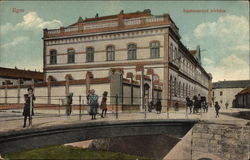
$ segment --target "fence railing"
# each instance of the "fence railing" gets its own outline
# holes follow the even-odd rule
[[[193,110],[185,106],[178,106],[172,107],[174,106],[169,105],[169,99],[162,99],[143,97],[133,97],[134,100],[137,99],[137,103],[123,103],[124,98],[132,98],[130,97],[120,97],[117,95],[113,96],[107,96],[107,104],[106,102],[107,110],[107,114],[112,115],[117,119],[121,118],[124,119],[133,119],[134,114],[135,118],[144,119],[165,118],[166,119],[171,118],[175,118],[188,119],[190,114]],[[47,115],[62,116],[78,116],[80,121],[84,115],[88,115],[91,105],[88,101],[87,95],[80,95],[78,96],[72,96],[71,102],[69,102],[69,96],[50,96],[52,97],[44,96],[36,96],[36,100],[34,102],[34,107],[35,113],[40,113],[39,116]],[[0,111],[1,110],[19,110],[21,114],[24,105],[24,101],[19,103],[0,103]],[[99,96],[98,101],[99,105],[98,109],[100,116],[103,108],[101,104],[102,96]],[[48,101],[48,97],[52,103],[47,103],[41,104],[36,101],[43,100]],[[0,98],[0,102],[4,102],[1,99],[8,99],[21,98],[19,97],[0,97]],[[203,109],[199,109],[195,115],[202,116]],[[67,114],[67,109],[71,108],[70,109],[70,114]],[[144,103],[141,102],[144,101]]]

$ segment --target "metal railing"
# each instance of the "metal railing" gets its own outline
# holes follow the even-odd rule
[[[133,97],[133,104],[123,101],[127,98],[132,98],[130,97],[120,97],[117,95],[113,96],[108,96],[107,107],[107,115],[114,115],[115,119],[124,118],[123,116],[128,115],[136,115],[135,118],[144,119],[161,118],[170,119],[174,119],[178,118],[183,119],[189,119],[189,108],[185,106],[179,107],[174,107],[170,105],[166,105],[165,101],[169,101],[169,99],[161,99],[162,106],[155,104],[157,98],[137,97]],[[87,100],[87,95],[80,95],[78,96],[73,96],[71,105],[67,103],[67,96],[50,96],[52,97],[44,96],[36,96],[36,99],[34,107],[35,113],[39,113],[39,117],[46,116],[62,116],[66,115],[67,107],[70,107],[72,112],[69,116],[78,116],[80,121],[84,115],[88,115],[90,106]],[[0,110],[18,110],[22,112],[24,102],[20,103],[0,103],[0,104]],[[46,103],[40,104],[36,103],[36,101],[43,100],[48,101],[48,98],[50,98],[51,104]],[[2,102],[1,99],[6,99],[21,98],[19,97],[0,97],[0,102]],[[198,114],[202,118],[202,112],[200,108]],[[101,104],[102,96],[99,96],[99,104]],[[154,104],[152,107],[150,104],[151,101],[154,101]],[[99,113],[98,114],[102,111],[100,107],[98,109]],[[143,99],[144,103],[140,103]],[[129,117],[133,120],[133,116]]]

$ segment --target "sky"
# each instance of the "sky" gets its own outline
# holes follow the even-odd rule
[[[245,1],[152,1],[148,0],[146,1],[0,1],[0,67],[4,67],[35,70],[42,71],[43,63],[43,43],[42,38],[43,28],[54,29],[63,26],[67,26],[76,22],[79,16],[91,18],[98,14],[102,16],[117,14],[122,10],[126,13],[150,9],[153,15],[161,15],[165,13],[169,13],[171,17],[178,27],[182,43],[189,49],[195,49],[198,44],[201,48],[202,64],[206,71],[212,73],[213,78],[213,82],[225,80],[243,80],[250,79],[249,62],[250,57],[249,48],[249,3]],[[208,12],[186,12],[189,10],[208,10]],[[219,12],[211,11],[213,10],[219,10]]]

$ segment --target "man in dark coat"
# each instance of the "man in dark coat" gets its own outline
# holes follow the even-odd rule
[[[106,91],[104,91],[103,96],[100,107],[102,110],[101,116],[103,119],[105,115],[106,118],[107,107],[107,103],[106,105],[108,92]]]
[[[189,106],[190,110],[190,115],[192,112],[193,101],[189,99],[191,98],[187,97],[186,98],[186,103],[188,108]]]
[[[156,108],[157,114],[160,114],[162,109],[162,107],[161,100],[159,98],[156,103]]]
[[[72,107],[71,104],[72,106],[73,97],[73,93],[69,93],[69,95],[67,97],[66,112],[66,115],[69,116],[70,116],[72,111]]]
[[[25,102],[23,112],[24,119],[24,123],[23,128],[26,127],[27,116],[28,118],[29,116],[29,126],[33,125],[32,124],[32,117],[34,114],[34,100],[36,99],[33,93],[33,87],[32,89],[31,87],[27,89],[28,93],[29,94],[25,94],[24,97]]]
[[[216,100],[215,104],[214,108],[215,107],[216,114],[216,118],[219,117],[219,113],[220,107],[217,101]]]

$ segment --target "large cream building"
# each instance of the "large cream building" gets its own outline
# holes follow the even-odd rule
[[[125,13],[122,10],[119,14],[101,17],[97,15],[93,18],[86,18],[84,21],[80,16],[76,23],[59,29],[50,30],[44,29],[44,67],[45,79],[48,81],[67,81],[67,79],[75,80],[86,80],[89,73],[95,78],[107,78],[111,76],[111,69],[119,68],[122,73],[122,77],[130,84],[133,77],[141,89],[139,96],[144,97],[147,92],[149,98],[155,97],[153,91],[155,88],[162,91],[161,96],[164,107],[171,102],[177,102],[184,103],[186,96],[191,96],[200,94],[210,99],[211,77],[201,66],[200,59],[199,47],[192,53],[184,46],[180,40],[179,30],[171,18],[169,14],[156,16],[152,15],[150,10],[146,8],[143,12]],[[100,96],[103,91],[108,91],[112,97],[114,95],[109,84],[104,83],[94,88]],[[127,89],[115,88],[122,90],[120,96],[132,96],[131,92]],[[70,89],[66,89],[66,92],[73,92],[80,95],[78,87]],[[83,95],[90,87],[84,82],[82,82],[88,86],[83,89],[79,86]]]
[[[36,95],[49,97],[46,101],[37,99],[37,103],[59,103],[54,97],[65,97],[68,93],[72,92],[75,97],[82,96],[86,96],[88,89],[95,89],[97,94],[101,96],[104,91],[108,91],[110,97],[107,102],[114,105],[115,99],[112,97],[118,95],[120,104],[124,107],[128,108],[135,105],[140,106],[140,110],[150,100],[162,99],[163,110],[166,110],[167,106],[172,106],[177,102],[181,105],[185,105],[185,98],[200,94],[207,97],[208,101],[211,102],[211,75],[207,73],[201,65],[200,60],[200,47],[198,46],[196,50],[190,51],[184,46],[180,40],[179,29],[171,18],[169,14],[157,15],[152,15],[150,10],[147,9],[141,12],[125,13],[122,10],[119,14],[100,17],[97,15],[93,18],[79,18],[77,22],[68,26],[50,30],[44,28],[43,41],[44,51],[43,55],[44,67],[44,83],[34,84]]]

